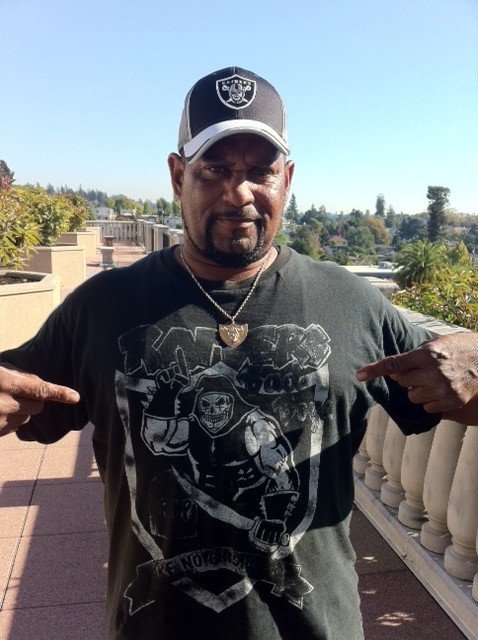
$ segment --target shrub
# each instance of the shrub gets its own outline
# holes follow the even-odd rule
[[[0,267],[7,268],[20,268],[31,254],[33,246],[39,243],[39,226],[34,220],[32,215],[25,207],[18,189],[0,188]]]
[[[437,318],[449,323],[456,324],[474,331],[478,331],[478,269],[474,268],[463,269],[458,268],[444,271],[437,275],[433,282],[418,283],[408,289],[399,292],[393,296],[392,301],[396,304]]]
[[[32,217],[39,227],[39,244],[43,246],[52,246],[61,234],[68,230],[68,222],[71,216],[71,206],[68,200],[63,196],[48,195],[44,189],[37,187],[18,187],[14,189],[19,193],[23,205],[25,209]]]
[[[70,216],[68,220],[68,230],[69,232],[84,230],[86,221],[94,217],[94,216],[91,206],[85,198],[77,194],[68,194],[62,197],[68,202],[70,210]]]

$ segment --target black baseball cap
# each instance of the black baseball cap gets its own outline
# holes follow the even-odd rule
[[[252,133],[267,139],[285,155],[289,155],[285,122],[285,112],[283,103],[276,89],[266,80],[252,72],[239,67],[227,67],[209,74],[197,81],[186,96],[179,132],[178,148],[188,162],[193,162],[218,140],[231,135],[243,133]]]

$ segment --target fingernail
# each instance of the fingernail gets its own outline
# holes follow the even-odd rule
[[[80,399],[80,394],[73,390],[71,390],[67,392],[67,399],[72,402],[78,402]]]

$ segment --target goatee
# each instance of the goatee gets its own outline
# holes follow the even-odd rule
[[[209,223],[206,228],[205,241],[205,248],[200,248],[194,240],[189,232],[188,226],[183,217],[183,225],[188,235],[188,239],[198,252],[216,263],[216,264],[225,268],[235,268],[233,269],[243,268],[259,260],[264,256],[265,234],[261,221],[257,221],[258,232],[257,233],[257,240],[255,245],[252,249],[238,253],[231,253],[222,251],[216,248],[214,244],[213,231],[214,222]],[[239,246],[240,239],[232,242],[233,246],[235,242]]]

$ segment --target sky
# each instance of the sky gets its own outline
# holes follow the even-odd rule
[[[0,0],[0,156],[15,173],[16,184],[36,183],[106,191],[109,195],[123,193],[135,199],[172,198],[166,156],[176,149],[180,115],[186,93],[196,80],[214,70],[235,64],[267,78],[278,89],[286,105],[289,143],[296,168],[292,189],[301,211],[323,204],[328,211],[349,213],[353,208],[374,212],[378,193],[398,212],[415,213],[427,210],[427,185],[441,185],[450,188],[450,206],[460,212],[478,213],[478,77],[478,0],[206,0]]]

